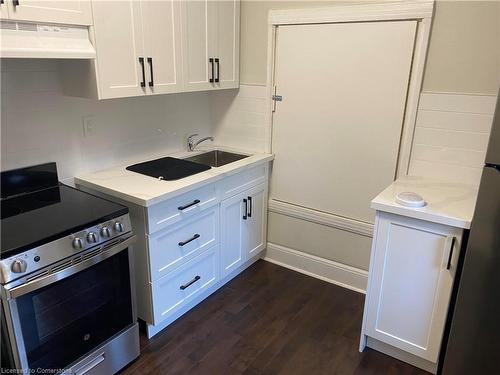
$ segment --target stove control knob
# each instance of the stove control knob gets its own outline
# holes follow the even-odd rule
[[[98,240],[97,234],[94,232],[89,232],[86,237],[87,241],[87,242],[92,244],[97,242]]]
[[[84,248],[84,243],[82,239],[83,238],[75,237],[72,242],[72,245],[75,250],[83,250]]]
[[[12,262],[11,267],[11,271],[14,273],[22,273],[26,271],[27,267],[27,262],[24,260],[20,259],[16,259]]]
[[[118,222],[115,222],[114,224],[114,228],[116,232],[123,232],[124,228],[122,223]]]
[[[109,228],[110,227],[104,226],[102,227],[100,232],[102,237],[107,238],[109,238],[111,236],[111,232]]]

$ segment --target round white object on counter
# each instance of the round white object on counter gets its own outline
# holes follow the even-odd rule
[[[406,207],[417,208],[423,207],[427,204],[423,197],[418,194],[414,192],[402,192],[397,194],[395,201],[399,204]]]

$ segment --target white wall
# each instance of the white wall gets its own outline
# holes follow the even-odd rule
[[[194,93],[99,101],[65,96],[62,93],[58,62],[53,60],[33,60],[1,59],[1,169],[5,170],[50,161],[57,161],[60,179],[71,181],[71,177],[85,172],[102,169],[120,164],[165,154],[182,149],[186,135],[197,132],[203,135],[212,134],[209,93]],[[82,116],[92,116],[94,124],[92,134],[84,138]]]

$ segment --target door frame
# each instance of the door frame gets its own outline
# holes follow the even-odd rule
[[[270,10],[268,19],[267,79],[266,84],[268,97],[267,118],[269,122],[267,151],[272,154],[273,114],[273,107],[275,60],[277,27],[285,25],[300,25],[326,23],[335,23],[381,21],[413,20],[417,21],[417,27],[405,110],[404,114],[401,138],[395,176],[395,179],[408,174],[411,150],[414,133],[420,93],[422,84],[431,27],[434,10],[434,0],[413,0],[395,3],[380,3],[349,5],[302,9]]]

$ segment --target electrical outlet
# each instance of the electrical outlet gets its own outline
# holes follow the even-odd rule
[[[83,116],[82,118],[83,132],[83,136],[86,137],[90,136],[93,134],[95,125],[95,120],[93,116]]]

